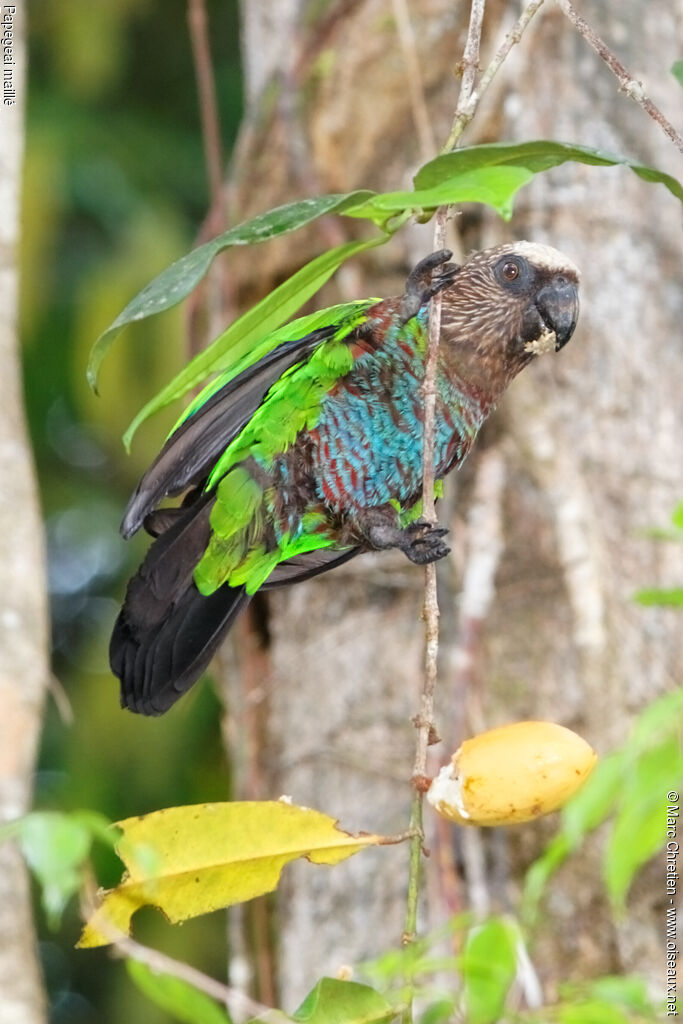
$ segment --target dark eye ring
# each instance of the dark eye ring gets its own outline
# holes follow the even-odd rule
[[[502,269],[502,276],[508,281],[512,281],[516,280],[520,273],[519,266],[514,262],[510,261],[505,263]]]

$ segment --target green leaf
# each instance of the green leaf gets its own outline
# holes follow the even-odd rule
[[[522,918],[528,925],[535,919],[543,892],[549,880],[567,858],[577,849],[585,835],[599,826],[614,809],[621,793],[627,760],[625,753],[620,750],[600,760],[585,784],[563,809],[560,831],[550,842],[541,856],[530,866],[525,877],[522,904]]]
[[[683,59],[675,61],[670,70],[672,74],[677,80],[682,87],[683,85]]]
[[[455,997],[444,997],[429,1005],[420,1016],[420,1024],[448,1024],[454,1019],[457,1003]]]
[[[42,892],[42,904],[50,927],[56,930],[68,902],[81,888],[84,867],[88,859],[93,838],[97,836],[113,846],[115,835],[104,817],[93,812],[73,812],[69,814],[39,810],[0,828],[0,842],[16,837],[28,865],[40,884]]]
[[[381,226],[386,226],[391,217],[404,212],[434,211],[438,206],[466,202],[479,202],[490,206],[508,220],[512,213],[512,203],[515,192],[534,177],[533,171],[521,166],[492,166],[453,175],[429,188],[419,188],[414,191],[398,191],[376,195],[357,206],[345,210],[345,216],[369,218]]]
[[[128,959],[126,965],[128,973],[137,988],[148,998],[171,1016],[184,1024],[231,1024],[231,1019],[223,1008],[206,994],[184,980],[164,973],[158,973],[139,961]]]
[[[683,754],[678,735],[663,736],[663,741],[644,753],[634,761],[624,779],[621,800],[605,852],[604,871],[609,896],[616,910],[623,909],[626,896],[635,874],[665,843],[666,837],[662,823],[665,812],[664,794],[673,786],[680,786],[683,779]]]
[[[679,687],[666,693],[645,708],[638,716],[633,726],[627,745],[629,753],[639,753],[650,746],[666,741],[668,737],[683,729],[683,687]]]
[[[618,750],[600,760],[584,786],[564,808],[562,814],[562,831],[569,841],[572,848],[576,848],[585,835],[599,826],[613,810],[621,792],[627,758],[624,750]]]
[[[345,243],[312,260],[237,320],[207,348],[194,357],[159,393],[150,400],[136,416],[124,435],[124,443],[127,450],[138,427],[151,415],[178,399],[212,373],[224,369],[227,362],[235,363],[263,338],[287,320],[322,287],[343,262],[360,252],[384,244],[390,236],[382,235],[368,240]]]
[[[562,1005],[557,1008],[557,1021],[561,1024],[609,1024],[629,1024],[629,1019],[622,1013],[620,1009],[608,1003],[597,1000],[587,1000],[576,1004]]]
[[[647,607],[652,606],[679,607],[683,607],[683,587],[674,587],[672,588],[646,588],[639,591],[634,595],[634,599],[640,604]]]
[[[217,254],[232,246],[247,245],[265,241],[297,229],[326,214],[343,211],[347,206],[356,205],[373,194],[368,190],[360,190],[349,193],[327,195],[305,199],[272,209],[234,227],[185,255],[163,271],[135,296],[96,341],[91,352],[87,375],[91,387],[96,391],[99,368],[106,352],[121,329],[132,322],[141,320],[171,308],[187,297],[205,275]]]
[[[672,515],[672,522],[674,526],[678,529],[683,531],[683,502],[678,504],[674,511]]]
[[[522,167],[535,174],[571,161],[596,166],[627,166],[642,179],[649,182],[662,184],[677,198],[683,202],[683,186],[674,178],[654,168],[640,164],[623,157],[582,146],[548,140],[538,140],[524,143],[494,143],[468,147],[440,156],[423,166],[415,176],[415,185],[418,190],[436,188],[464,173],[491,166],[510,165]]]
[[[499,918],[492,918],[483,924],[474,927],[468,934],[461,963],[465,1009],[465,1018],[469,1024],[494,1024],[501,1018],[509,988],[515,978],[517,934],[509,923]]]
[[[396,1007],[391,1006],[381,994],[371,987],[351,981],[345,981],[329,978],[322,978],[315,986],[291,1017],[300,1024],[377,1024],[393,1020],[399,1015]]]
[[[647,994],[647,986],[642,978],[631,975],[608,975],[587,981],[563,983],[560,987],[560,993],[563,1000],[577,1003],[582,1001],[593,1000],[645,1014],[651,1012],[652,1006]]]

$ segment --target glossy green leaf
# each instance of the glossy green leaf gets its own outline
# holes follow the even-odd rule
[[[491,166],[510,165],[522,167],[535,174],[569,162],[575,162],[598,166],[627,166],[642,179],[649,182],[662,184],[677,198],[683,202],[683,185],[673,177],[647,165],[642,165],[623,157],[586,147],[549,140],[539,140],[523,143],[493,143],[464,148],[438,157],[423,166],[417,173],[414,180],[416,189],[433,189],[462,174]]]
[[[137,429],[148,417],[181,397],[212,373],[223,369],[228,361],[233,364],[249,351],[261,339],[286,321],[321,288],[343,262],[360,252],[385,243],[388,239],[387,234],[367,240],[345,243],[312,260],[238,319],[209,346],[192,359],[175,378],[145,405],[135,418],[124,435],[124,445],[128,448]]]
[[[167,974],[153,971],[147,965],[129,958],[126,965],[128,973],[137,988],[149,999],[176,1020],[180,1021],[184,1024],[231,1024],[231,1020],[224,1008],[204,993],[184,980]]]
[[[232,228],[182,257],[155,277],[141,292],[136,295],[97,340],[92,349],[87,374],[92,388],[96,389],[99,368],[106,352],[121,329],[127,325],[169,309],[187,297],[205,275],[217,254],[230,247],[260,243],[297,229],[326,214],[343,211],[347,206],[356,205],[374,194],[365,189],[352,192],[308,198],[272,209]]]
[[[499,918],[493,918],[480,925],[475,926],[468,934],[461,963],[465,1017],[469,1024],[494,1024],[501,1019],[508,991],[515,977],[517,956],[517,937],[515,929],[507,922]]]
[[[533,171],[521,166],[492,166],[453,175],[429,188],[419,188],[414,191],[398,191],[376,195],[362,203],[346,210],[345,215],[353,217],[365,217],[380,225],[386,225],[390,218],[405,211],[419,212],[423,211],[432,212],[439,206],[467,202],[479,202],[490,206],[506,219],[512,215],[512,204],[515,192],[534,177]]]
[[[397,1018],[399,1012],[381,994],[371,987],[351,981],[346,981],[330,978],[322,978],[291,1017],[300,1024],[378,1024],[391,1021]]]
[[[683,86],[683,59],[675,61],[670,70],[672,75],[676,78],[680,85]]]

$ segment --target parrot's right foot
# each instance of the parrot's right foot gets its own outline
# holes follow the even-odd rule
[[[421,260],[411,272],[407,278],[402,299],[400,315],[404,324],[416,315],[422,307],[426,305],[435,294],[451,285],[457,273],[461,269],[459,265],[448,263],[453,254],[450,250],[444,249],[435,252]]]

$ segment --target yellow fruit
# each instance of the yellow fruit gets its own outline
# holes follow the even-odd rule
[[[427,799],[441,815],[456,823],[491,826],[524,822],[558,809],[579,789],[594,767],[597,757],[587,742],[570,730],[555,723],[528,721],[510,724],[486,732],[465,741],[433,781],[427,793]]]

